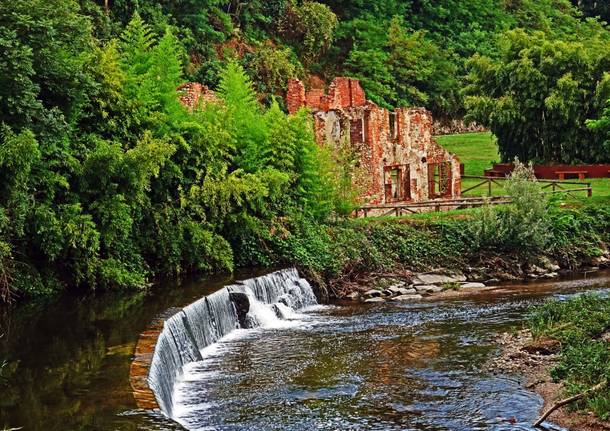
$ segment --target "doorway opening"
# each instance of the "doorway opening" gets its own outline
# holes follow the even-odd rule
[[[440,163],[432,163],[428,164],[429,197],[430,199],[446,197],[450,197],[452,193],[451,180],[451,162],[442,162]]]
[[[393,166],[384,167],[385,203],[406,201],[411,200],[410,173],[410,169],[409,165],[397,165]]]

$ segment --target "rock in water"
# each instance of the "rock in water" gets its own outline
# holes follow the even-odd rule
[[[485,288],[486,286],[486,285],[482,283],[472,282],[467,282],[469,283],[465,283],[461,284],[461,288],[472,289]]]
[[[369,298],[364,301],[366,303],[382,303],[386,300],[380,297],[375,297],[373,298]]]
[[[464,282],[466,281],[466,277],[462,274],[449,275],[439,274],[418,274],[413,280],[414,285],[427,285],[436,284],[436,285],[453,283]]]
[[[400,288],[398,294],[401,295],[408,295],[415,294],[417,293],[416,289],[412,288]]]
[[[422,295],[416,294],[413,294],[409,295],[401,295],[394,298],[393,299],[394,301],[405,302],[420,300],[423,298]]]
[[[418,285],[414,287],[416,289],[418,293],[438,293],[443,291],[443,287],[434,285]]]
[[[247,328],[247,316],[250,309],[250,302],[247,294],[244,292],[231,291],[229,294],[231,300],[234,304],[239,323],[243,328]]]
[[[360,298],[360,294],[357,292],[352,292],[346,297],[349,299],[353,301],[355,301],[359,299]]]

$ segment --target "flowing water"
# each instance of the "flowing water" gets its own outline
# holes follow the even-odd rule
[[[235,285],[225,287],[177,312],[165,321],[164,328],[158,338],[149,375],[148,382],[163,413],[169,417],[174,417],[174,389],[176,385],[176,379],[182,377],[185,366],[203,360],[206,351],[241,328],[269,328],[278,324],[283,325],[294,311],[317,305],[316,298],[311,287],[307,281],[301,278],[295,269],[286,269],[247,280]],[[236,303],[243,304],[241,323]]]
[[[610,273],[591,279],[505,287],[500,291],[437,301],[402,304],[392,303],[369,305],[344,303],[327,306],[314,305],[306,285],[290,277],[280,280],[263,277],[219,290],[231,280],[210,281],[160,289],[135,296],[106,295],[83,299],[68,298],[41,308],[25,308],[0,316],[0,429],[21,427],[25,430],[176,430],[181,428],[161,414],[137,410],[128,385],[129,367],[138,335],[157,314],[169,308],[191,305],[176,311],[166,326],[166,349],[159,345],[155,355],[166,355],[149,378],[166,413],[191,430],[530,430],[542,404],[538,396],[522,388],[518,376],[488,373],[482,366],[499,351],[494,339],[499,333],[521,328],[527,308],[550,297],[565,298],[591,290],[606,294],[610,286]],[[236,321],[223,296],[231,291],[247,295],[251,306],[244,322]]]

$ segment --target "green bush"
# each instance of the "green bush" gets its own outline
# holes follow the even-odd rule
[[[551,219],[549,213],[549,204],[542,194],[542,190],[535,177],[532,168],[524,165],[517,160],[515,164],[515,168],[506,182],[506,189],[507,195],[511,196],[511,203],[505,207],[494,207],[487,205],[475,215],[469,228],[474,242],[479,249],[492,248],[516,253],[528,260],[536,257],[545,251],[551,240]]]
[[[269,41],[258,47],[251,57],[248,63],[251,74],[256,83],[258,83],[257,89],[259,93],[276,95],[281,96],[286,91],[288,80],[303,75],[302,67],[293,52],[288,47],[276,47]]]

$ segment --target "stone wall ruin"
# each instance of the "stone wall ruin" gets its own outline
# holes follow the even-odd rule
[[[459,198],[461,191],[460,160],[433,140],[433,122],[431,113],[423,108],[399,108],[392,112],[367,100],[358,80],[340,77],[335,79],[326,91],[319,89],[306,90],[302,82],[295,79],[289,81],[286,101],[289,112],[294,113],[303,107],[309,108],[314,118],[316,139],[319,145],[333,145],[336,149],[346,142],[357,156],[360,174],[354,181],[363,190],[362,199],[367,204],[390,204],[402,202],[421,202],[430,200]]]
[[[216,104],[219,100],[215,93],[206,86],[196,82],[189,82],[178,87],[177,91],[180,102],[191,111],[200,105],[210,102]]]

